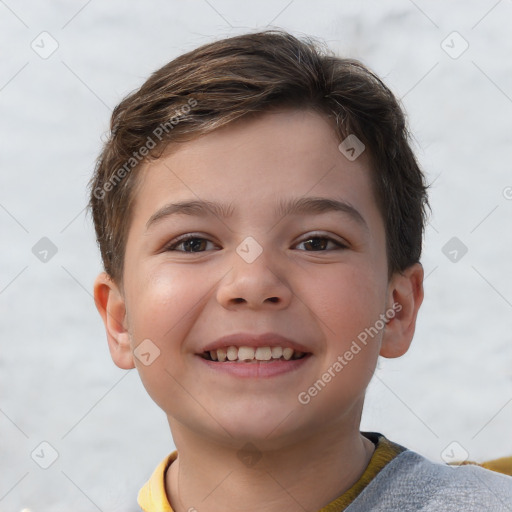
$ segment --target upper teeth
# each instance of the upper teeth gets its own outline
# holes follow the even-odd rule
[[[258,348],[243,346],[239,347],[233,346],[228,347],[209,351],[209,354],[212,360],[223,362],[227,360],[230,361],[250,361],[254,360],[261,361],[268,361],[272,359],[278,359],[282,357],[286,360],[301,358],[305,353],[299,351],[295,351],[291,348],[287,347],[256,347]]]

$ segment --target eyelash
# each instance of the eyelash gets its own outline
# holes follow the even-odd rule
[[[207,242],[214,243],[206,238],[198,235],[191,234],[187,234],[179,237],[172,241],[164,250],[167,251],[173,251],[186,253],[190,254],[194,254],[198,252],[206,252],[204,251],[199,251],[195,252],[187,251],[178,251],[177,248],[178,247],[185,242],[193,240],[204,240]],[[336,250],[347,249],[348,247],[347,245],[329,236],[321,235],[311,235],[296,243],[296,245],[314,240],[326,240],[333,243],[337,246]],[[328,252],[325,250],[321,251],[304,251],[307,252]]]

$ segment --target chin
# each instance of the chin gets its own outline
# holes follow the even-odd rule
[[[263,449],[275,449],[291,443],[306,435],[301,436],[301,424],[297,420],[301,419],[293,411],[299,413],[303,411],[295,405],[272,404],[257,402],[244,406],[231,407],[218,416],[219,422],[231,436],[229,441],[235,441],[242,444],[251,443]]]

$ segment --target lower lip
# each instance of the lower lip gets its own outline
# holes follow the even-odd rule
[[[205,359],[200,356],[198,356],[201,361],[214,371],[232,375],[241,378],[268,378],[292,372],[297,370],[303,366],[309,360],[310,356],[309,354],[300,359],[292,359],[287,361],[283,360],[278,360],[267,362],[217,362]]]

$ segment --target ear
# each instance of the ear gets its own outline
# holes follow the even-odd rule
[[[126,307],[124,297],[116,283],[111,279],[109,275],[103,272],[96,279],[94,285],[94,297],[96,306],[105,326],[110,353],[115,364],[122,369],[130,369],[135,367],[126,320]]]
[[[381,346],[380,355],[387,358],[394,358],[399,357],[406,353],[410,346],[414,334],[417,315],[424,297],[423,284],[424,271],[421,263],[415,263],[402,272],[396,272],[392,277],[388,285],[388,295],[386,312],[394,312],[394,316],[390,318],[384,330]]]

